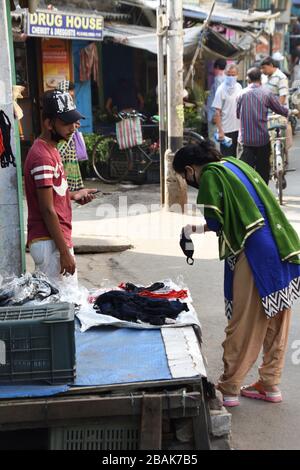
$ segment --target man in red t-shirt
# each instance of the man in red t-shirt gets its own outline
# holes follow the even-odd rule
[[[68,141],[79,126],[79,120],[85,118],[77,111],[70,94],[57,91],[50,91],[43,94],[43,129],[39,138],[35,140],[26,158],[24,175],[25,179],[25,188],[28,207],[28,244],[37,270],[44,272],[53,282],[58,281],[62,275],[70,274],[74,275],[76,268],[72,242],[72,220],[71,199],[80,204],[86,204],[94,198],[95,189],[84,189],[71,193],[68,188],[60,155],[56,147],[58,142],[62,139]]]

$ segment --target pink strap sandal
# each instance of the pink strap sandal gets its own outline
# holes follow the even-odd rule
[[[274,392],[269,392],[264,390],[262,385],[260,382],[256,382],[256,383],[246,386],[241,387],[241,396],[243,396],[249,398],[262,400],[274,403],[277,403],[282,402],[282,395],[280,391]],[[253,389],[255,390],[250,390]]]
[[[240,404],[238,396],[233,396],[223,395],[223,405],[226,407],[232,407],[239,406]]]

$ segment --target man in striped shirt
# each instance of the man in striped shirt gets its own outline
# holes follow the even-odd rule
[[[286,117],[288,116],[288,109],[280,103],[278,98],[267,89],[261,85],[261,73],[260,69],[255,67],[248,70],[247,75],[249,85],[241,94],[237,101],[237,116],[240,120],[240,127],[239,142],[241,146],[240,158],[254,168],[260,174],[267,184],[269,183],[271,149],[267,118],[269,109],[276,113]]]
[[[76,268],[72,242],[72,220],[71,199],[80,204],[84,204],[92,200],[95,189],[84,189],[70,194],[68,187],[61,158],[57,148],[58,142],[63,139],[68,141],[79,126],[79,119],[84,117],[77,111],[70,95],[59,91],[53,91],[44,93],[43,100],[43,129],[41,135],[34,143],[29,151],[26,159],[24,173],[25,187],[28,209],[28,244],[35,263],[35,269],[46,274],[51,281],[55,283],[61,280],[61,275],[75,274]]]

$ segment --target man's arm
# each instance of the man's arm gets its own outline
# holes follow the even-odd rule
[[[105,106],[106,109],[109,114],[112,114],[112,104],[113,106],[112,98],[108,98]]]
[[[287,117],[288,115],[288,109],[284,106],[282,104],[282,100],[279,98],[284,98],[282,97],[278,98],[277,96],[269,92],[267,102],[267,106],[274,112],[280,115]]]
[[[280,104],[282,105],[286,104],[287,98],[287,96],[285,95],[281,96],[280,95],[279,100]]]
[[[237,104],[236,115],[238,119],[240,119],[241,103],[241,95],[237,100]]]
[[[72,256],[66,243],[62,232],[57,214],[54,207],[53,198],[53,191],[52,187],[44,187],[42,188],[38,188],[37,191],[38,202],[42,217],[51,237],[53,240],[60,254],[61,274],[65,274],[69,273],[73,275],[76,269],[76,265],[74,257]]]
[[[221,110],[222,109],[216,108],[215,117],[214,115],[214,120],[218,130],[219,134],[219,137],[221,141],[225,136],[222,125]]]
[[[221,91],[220,87],[219,87],[216,92],[216,93],[212,106],[215,110],[214,121],[217,127],[219,134],[221,140],[225,137],[224,132],[222,126],[222,119],[221,115],[222,111],[222,102]]]
[[[143,110],[144,106],[144,99],[141,93],[138,93],[137,95],[139,103],[140,109],[141,110]]]
[[[288,91],[288,82],[287,78],[284,77],[279,80],[279,100],[281,105],[288,105],[287,101]]]

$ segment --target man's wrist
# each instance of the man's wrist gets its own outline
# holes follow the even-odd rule
[[[70,252],[68,247],[66,246],[60,249],[59,250],[60,255],[63,256],[67,254],[69,254],[69,252]]]

